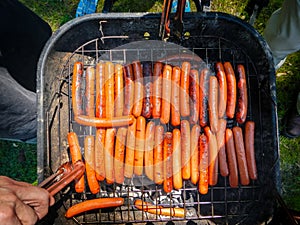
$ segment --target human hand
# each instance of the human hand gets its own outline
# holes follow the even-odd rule
[[[45,216],[48,212],[49,206],[53,205],[55,201],[53,197],[44,189],[34,186],[25,182],[20,182],[4,176],[0,176],[0,224],[11,225],[34,225],[37,221]]]

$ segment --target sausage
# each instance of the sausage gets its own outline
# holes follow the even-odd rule
[[[241,128],[236,126],[232,128],[235,146],[235,148],[237,159],[239,175],[241,184],[244,185],[248,185],[250,182],[249,175],[247,167],[247,163],[245,150],[243,136],[242,130]]]
[[[189,62],[183,62],[181,68],[181,76],[180,85],[181,89],[180,96],[180,112],[182,117],[186,117],[190,115],[190,111],[189,94],[189,84],[190,70],[191,66]]]
[[[199,176],[198,189],[200,194],[207,194],[208,192],[208,168],[209,164],[208,159],[208,151],[209,147],[208,144],[208,140],[205,134],[203,132],[199,137]]]
[[[152,116],[154,118],[160,118],[161,114],[161,106],[162,88],[162,77],[163,63],[159,62],[157,62],[154,64],[153,75],[153,100],[152,98],[153,103]]]
[[[124,181],[124,167],[125,149],[125,144],[127,132],[127,128],[123,127],[120,127],[117,132],[115,144],[114,159],[114,170],[115,182],[119,184],[122,184]]]
[[[105,92],[105,64],[103,63],[97,63],[96,66],[96,72],[95,70],[96,78],[96,113],[96,117],[101,118],[105,118],[106,116],[106,110],[105,103],[106,105]]]
[[[171,124],[174,126],[179,126],[180,124],[180,87],[181,69],[178,67],[173,67],[172,75],[171,96]]]
[[[141,115],[143,106],[143,101],[144,93],[143,88],[144,90],[143,84],[143,80],[142,67],[140,62],[138,61],[133,61],[132,64],[134,75],[134,80],[135,78],[134,85],[134,97],[133,110],[132,112],[135,117],[139,117]]]
[[[216,72],[216,76],[218,80],[219,88],[218,108],[219,112],[218,113],[219,118],[224,118],[226,112],[227,98],[227,84],[226,77],[223,64],[221,62],[217,62],[215,66]]]
[[[209,98],[208,102],[209,112],[209,122],[211,131],[215,134],[217,133],[218,129],[218,82],[216,77],[215,76],[211,76],[210,78],[209,85]]]
[[[247,162],[247,166],[249,174],[249,176],[252,180],[256,180],[257,178],[257,171],[255,155],[254,137],[255,127],[255,123],[252,121],[247,121],[245,124],[244,138],[245,140],[245,149]]]
[[[208,103],[209,85],[209,81],[210,73],[208,69],[206,68],[201,71],[199,83],[200,87],[199,98],[200,102],[199,105],[199,123],[201,127],[204,127],[208,125]]]
[[[114,64],[111,62],[106,62],[105,65],[105,96],[106,104],[105,102],[106,108],[106,114],[105,112],[106,118],[112,118],[114,115],[114,110],[115,106],[114,101]]]
[[[173,144],[173,140],[172,133],[170,132],[166,132],[164,136],[163,152],[164,168],[164,175],[163,188],[166,193],[167,193],[171,192],[173,188],[173,183],[172,177],[173,173],[172,168],[173,161],[172,163]]]
[[[66,218],[71,218],[85,212],[92,210],[100,209],[105,208],[117,207],[120,206],[124,204],[124,199],[122,198],[117,197],[114,197],[110,198],[102,198],[86,200],[82,202],[76,204],[70,207],[67,211],[65,215]]]
[[[227,91],[227,101],[226,112],[226,116],[230,119],[234,118],[236,105],[236,79],[234,71],[230,62],[226,62],[222,65],[224,65],[225,75],[226,73]]]
[[[183,179],[190,179],[191,175],[191,167],[190,163],[191,151],[190,153],[191,146],[190,141],[191,143],[190,126],[190,125],[188,121],[186,120],[182,120],[181,123],[181,143],[182,161],[182,175]]]
[[[216,135],[218,148],[218,157],[220,173],[223,176],[228,176],[229,172],[228,168],[226,152],[225,145],[225,134],[227,122],[226,119],[219,119],[219,128]]]
[[[237,98],[238,99],[237,103],[236,120],[239,124],[243,124],[245,122],[247,114],[248,101],[247,90],[246,76],[244,66],[242,65],[237,65],[237,74],[238,78],[237,85],[238,90],[237,95],[238,95]]]
[[[132,124],[128,127],[126,145],[125,164],[124,172],[124,176],[128,178],[131,178],[133,174],[134,162],[134,155],[136,130],[136,120],[134,117],[134,120]]]
[[[82,105],[82,100],[81,89],[80,91],[82,81],[83,69],[83,63],[79,62],[76,62],[73,67],[72,86],[72,104],[74,116],[82,115],[83,114]]]
[[[100,188],[98,181],[96,178],[95,167],[95,143],[94,136],[89,135],[85,137],[84,142],[84,152],[85,158],[86,174],[88,185],[90,190],[92,194],[96,194],[99,192]]]
[[[169,208],[158,205],[154,205],[148,202],[143,201],[139,199],[136,199],[134,203],[135,207],[138,209],[152,214],[159,215],[174,217],[179,217],[184,218],[185,216],[185,209],[183,208]]]
[[[99,128],[107,128],[123,126],[127,126],[133,123],[134,118],[135,117],[131,115],[127,116],[114,117],[108,118],[103,118],[91,117],[82,115],[78,115],[80,116],[75,117],[75,120],[78,124],[87,126],[91,126]]]
[[[173,143],[172,141],[173,149],[173,154],[172,158],[173,164],[173,185],[175,189],[179,189],[183,187],[181,168],[181,135],[180,130],[176,128],[177,129],[173,129]]]
[[[199,148],[198,146],[199,142],[199,138],[201,129],[199,125],[195,125],[192,127],[191,134],[191,181],[194,185],[195,184],[198,182],[199,178]]]
[[[162,91],[162,104],[160,121],[161,123],[166,124],[169,122],[170,118],[171,104],[170,105],[171,97],[171,88],[172,84],[171,80],[172,72],[172,67],[169,65],[165,65],[163,71]]]
[[[156,184],[162,184],[164,175],[163,174],[163,143],[164,137],[163,139],[164,131],[164,127],[161,125],[157,125],[155,128],[155,138],[154,143],[155,141],[154,148],[154,180]]]
[[[238,169],[236,156],[234,140],[232,130],[228,128],[226,128],[225,135],[225,142],[227,158],[228,162],[229,176],[229,183],[230,187],[234,188],[238,187]]]
[[[104,154],[105,162],[105,168],[106,180],[107,184],[112,184],[114,181],[114,149],[115,143],[114,145],[115,139],[116,129],[114,128],[109,128],[106,130],[105,141],[105,150]]]
[[[208,126],[204,128],[204,132],[208,139],[209,150],[208,155],[209,164],[208,171],[208,179],[209,177],[208,184],[211,186],[213,186],[217,184],[218,178],[218,153],[216,136],[211,130]]]
[[[153,181],[154,181],[154,167],[153,169],[154,161],[154,152],[153,147],[154,149],[155,124],[153,121],[149,121],[146,126],[145,141],[145,145],[144,149],[145,149],[144,159],[144,163],[145,173],[148,178]]]
[[[134,78],[132,66],[133,65],[129,64],[123,67],[123,72],[125,84],[124,91],[124,108],[123,115],[130,115],[132,114],[134,99],[134,91],[135,87],[134,82]]]
[[[106,130],[101,128],[96,130],[95,141],[95,166],[96,176],[97,180],[102,181],[105,179],[105,165],[104,154],[105,138]]]
[[[142,116],[146,118],[150,118],[152,115],[152,109],[153,105],[152,101],[153,93],[152,72],[152,66],[151,62],[144,62],[143,64],[143,68],[144,86],[144,95],[142,112]]]
[[[82,160],[82,157],[79,143],[77,134],[74,132],[69,132],[67,136],[69,147],[72,162],[73,166],[77,161]],[[75,191],[78,193],[82,193],[85,189],[85,184],[84,175],[77,180],[75,180]]]
[[[143,116],[139,116],[136,120],[136,139],[135,144],[134,163],[134,173],[139,176],[143,174],[144,151],[145,143],[145,137],[146,125],[146,121],[144,117]]]
[[[114,88],[115,106],[115,115],[116,117],[121,116],[123,115],[124,105],[124,94],[123,90],[124,86],[123,69],[122,65],[118,64],[116,64],[114,68],[115,68],[114,83],[115,84]]]
[[[95,115],[95,111],[94,106],[95,108],[95,101],[94,103],[95,97],[95,76],[95,72],[94,67],[90,66],[86,68],[86,75],[85,80],[86,78],[85,89],[85,101],[86,115],[92,117],[96,116]]]
[[[195,124],[198,122],[199,118],[199,109],[200,105],[199,100],[200,102],[199,95],[200,90],[199,81],[199,74],[197,70],[193,69],[190,72],[190,83],[189,87],[190,105],[190,122],[191,124]]]

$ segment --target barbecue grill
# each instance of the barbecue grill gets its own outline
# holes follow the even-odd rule
[[[93,14],[77,18],[65,24],[55,32],[46,45],[41,55],[38,67],[37,93],[38,97],[38,179],[40,183],[63,163],[70,160],[66,138],[69,131],[75,131],[79,137],[79,141],[82,147],[84,137],[95,130],[88,130],[75,122],[72,114],[71,95],[71,80],[73,65],[76,61],[84,62],[84,66],[93,65],[100,60],[108,60],[112,62],[124,63],[128,61],[128,46],[131,46],[130,55],[143,62],[144,56],[148,59],[159,53],[161,58],[169,55],[190,53],[200,58],[210,69],[218,61],[230,61],[234,66],[240,63],[244,65],[247,73],[247,79],[249,98],[249,106],[247,119],[252,120],[256,123],[255,141],[256,157],[258,173],[258,180],[252,181],[250,185],[231,188],[227,179],[219,175],[217,186],[210,187],[207,195],[201,195],[198,191],[198,187],[185,180],[182,189],[173,191],[167,194],[163,192],[161,185],[147,184],[147,178],[143,176],[134,177],[130,180],[126,180],[123,185],[115,184],[111,185],[101,182],[101,191],[96,195],[91,194],[88,189],[82,194],[76,194],[72,185],[57,196],[60,207],[56,207],[58,215],[50,217],[53,224],[131,224],[135,223],[160,224],[261,224],[267,221],[272,217],[276,204],[273,194],[274,190],[280,189],[279,152],[276,96],[275,73],[270,50],[265,41],[255,29],[243,21],[233,16],[222,13],[208,12],[210,13],[186,13],[184,23],[184,37],[180,40],[171,35],[166,41],[173,44],[147,48],[147,43],[161,39],[158,35],[160,14],[142,13],[127,13]],[[88,212],[67,221],[64,217],[65,209],[76,203],[96,197],[125,197],[125,202],[123,206],[115,208]],[[151,215],[134,208],[133,202],[136,197],[169,207],[178,207],[186,209],[187,213],[184,219],[170,216]],[[228,120],[228,126],[233,127],[234,121]],[[146,44],[142,45],[131,44],[141,41]]]

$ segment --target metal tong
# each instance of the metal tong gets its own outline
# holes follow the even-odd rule
[[[85,170],[85,164],[81,161],[77,161],[73,166],[71,162],[67,162],[63,164],[58,168],[56,172],[39,184],[39,187],[44,188],[53,196],[60,191],[70,183],[74,180],[80,178],[83,174]]]

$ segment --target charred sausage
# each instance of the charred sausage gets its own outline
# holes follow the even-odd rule
[[[245,70],[243,65],[238,65],[237,68],[238,81],[237,82],[238,91],[237,93],[238,97],[236,117],[236,121],[240,124],[243,124],[246,120],[248,103],[247,88],[246,77]]]
[[[163,63],[159,62],[157,62],[154,64],[153,75],[153,107],[152,114],[153,118],[160,118],[161,116],[161,106],[162,88],[162,77]]]

